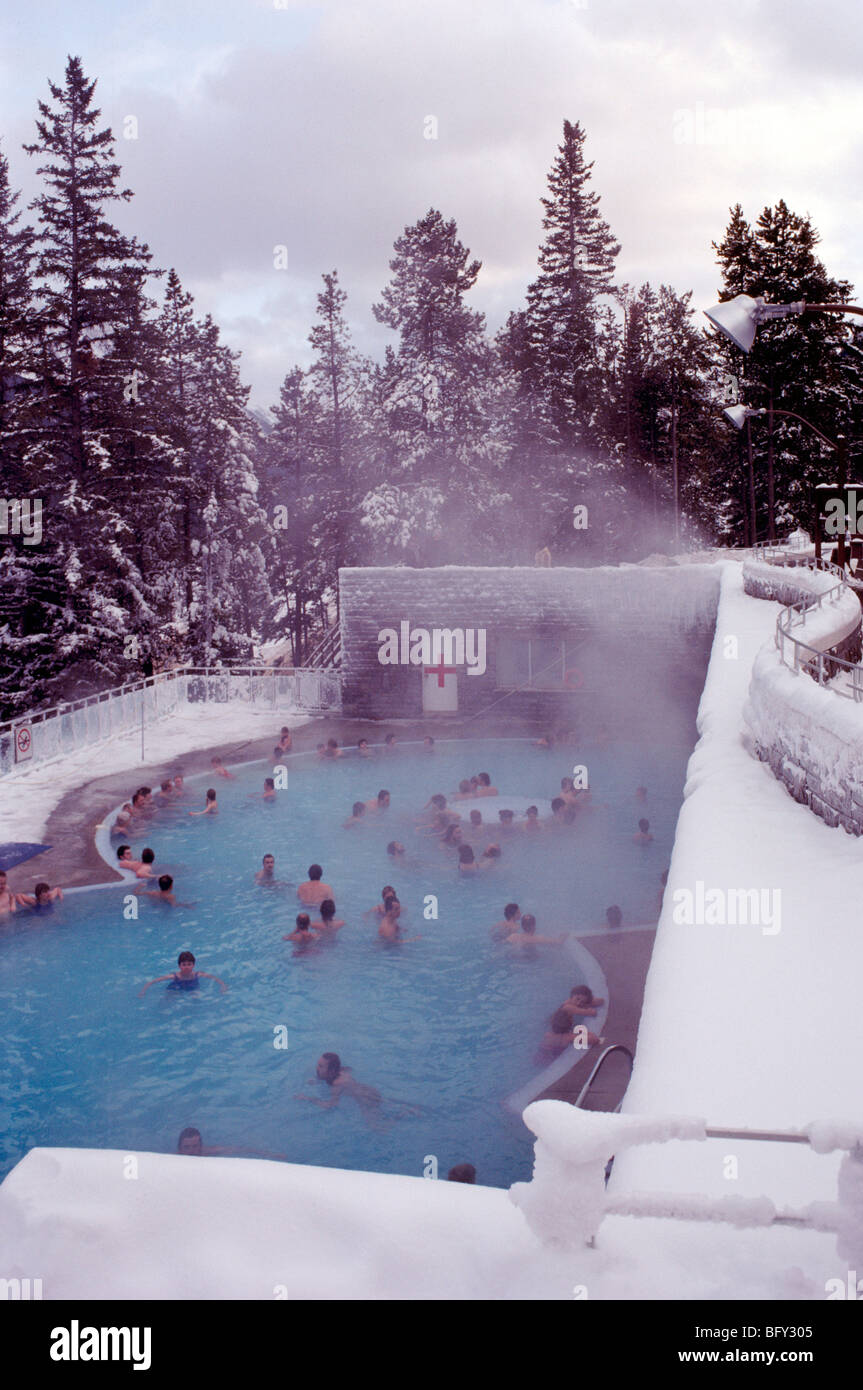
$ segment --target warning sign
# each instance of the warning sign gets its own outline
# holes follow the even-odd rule
[[[32,733],[30,724],[23,724],[16,727],[15,732],[15,759],[16,763],[32,759]]]

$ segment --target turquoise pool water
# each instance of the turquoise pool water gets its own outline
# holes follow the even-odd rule
[[[0,1118],[2,1174],[35,1145],[174,1151],[180,1129],[194,1124],[206,1143],[282,1153],[292,1161],[420,1175],[434,1155],[442,1178],[457,1161],[474,1162],[480,1182],[504,1186],[531,1174],[532,1136],[502,1101],[546,1064],[536,1054],[549,1016],[581,978],[564,949],[536,948],[534,959],[520,958],[488,936],[508,900],[537,915],[538,932],[551,934],[597,927],[610,903],[621,905],[625,925],[655,921],[661,873],[668,863],[689,748],[672,746],[539,750],[523,739],[440,742],[432,755],[405,744],[393,754],[320,763],[312,754],[288,758],[289,784],[269,805],[260,796],[271,762],[240,767],[235,782],[218,780],[219,816],[191,819],[213,777],[192,779],[185,805],[161,812],[131,842],[136,852],[149,843],[186,908],[141,901],[137,921],[123,916],[129,885],[70,894],[50,917],[19,916],[0,935]],[[546,825],[541,833],[500,838],[504,857],[482,877],[460,878],[455,853],[420,835],[413,820],[433,792],[453,793],[460,778],[485,769],[502,792],[548,801],[576,762],[588,765],[595,808],[572,828]],[[322,864],[346,925],[333,943],[299,960],[284,940],[299,908],[294,889],[262,888],[252,881],[265,851],[276,854],[276,877],[299,883],[314,860]],[[359,1080],[420,1111],[375,1130],[350,1098],[328,1112],[294,1096],[330,1094],[320,1083],[307,1084],[322,1051],[337,1051]],[[175,969],[177,953],[187,948],[230,987],[224,996],[207,980],[196,994],[173,993],[160,984],[138,999],[142,983]],[[406,935],[422,938],[395,948],[378,943],[376,922],[362,915],[378,901],[383,883],[397,887]],[[355,800],[372,798],[384,786],[393,794],[389,811],[352,829],[342,828]],[[656,841],[644,847],[631,843],[639,816],[648,815]],[[407,844],[407,862],[395,864],[385,851],[391,838]],[[438,899],[438,920],[424,920],[424,899]],[[287,1029],[287,1049],[274,1047],[278,1029]],[[647,803],[635,801],[639,783],[648,786]],[[457,805],[465,817],[481,800]]]

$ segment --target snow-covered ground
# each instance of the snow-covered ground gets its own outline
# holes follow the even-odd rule
[[[578,1229],[587,1205],[603,1201],[600,1182],[567,1156],[567,1144],[597,1149],[600,1170],[616,1117],[584,1115],[559,1102],[540,1102],[527,1116],[544,1137],[532,1195],[400,1177],[246,1160],[202,1159],[65,1150],[31,1152],[0,1187],[0,1237],[7,1277],[41,1277],[45,1297],[208,1298],[825,1298],[828,1279],[845,1282],[851,1256],[837,1254],[835,1235],[791,1226],[742,1228],[710,1221],[721,1198],[739,1218],[749,1197],[796,1208],[836,1201],[839,1155],[762,1141],[674,1139],[618,1152],[607,1200],[648,1211],[651,1192],[663,1211],[687,1212],[696,1221],[607,1215],[592,1249],[575,1240],[568,1250],[547,1241]],[[717,632],[699,714],[700,741],[692,755],[641,1021],[636,1067],[621,1119],[654,1116],[656,1136],[710,1127],[791,1129],[843,1120],[863,1129],[861,1086],[863,937],[856,919],[863,883],[861,842],[820,822],[745,750],[743,712],[756,653],[772,637],[779,605],[745,596],[739,563],[724,564]],[[759,920],[741,925],[722,924],[733,893],[756,892]],[[47,803],[18,778],[17,803],[34,835]],[[225,740],[195,712],[190,718],[200,739]],[[165,1232],[183,1229],[180,1245]],[[67,786],[79,774],[64,767]]]
[[[117,735],[98,744],[77,751],[47,765],[23,765],[0,781],[0,841],[41,841],[49,816],[67,793],[96,777],[141,769],[141,729]],[[241,762],[243,744],[273,735],[276,740],[280,726],[287,723],[293,731],[314,716],[262,708],[242,702],[186,706],[145,729],[145,758],[148,765],[174,760],[181,766],[185,754],[215,746],[235,744]]]

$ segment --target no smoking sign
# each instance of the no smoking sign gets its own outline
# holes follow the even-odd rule
[[[32,755],[32,735],[30,725],[19,725],[15,731],[15,759],[16,763],[31,759]]]

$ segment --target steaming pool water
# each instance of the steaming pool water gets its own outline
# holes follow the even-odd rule
[[[181,1128],[194,1124],[207,1144],[243,1147],[282,1155],[294,1162],[420,1175],[435,1156],[441,1177],[456,1162],[473,1162],[479,1183],[502,1186],[531,1176],[532,1135],[503,1102],[548,1063],[536,1054],[549,1017],[583,976],[578,947],[536,947],[532,959],[490,939],[489,930],[509,900],[536,916],[538,933],[595,931],[610,903],[620,904],[625,926],[656,921],[660,875],[668,863],[690,747],[674,745],[542,750],[519,738],[439,742],[431,755],[410,744],[364,761],[353,754],[329,763],[307,754],[285,758],[290,784],[269,804],[260,797],[271,762],[237,767],[235,781],[189,778],[187,801],[158,814],[130,839],[135,852],[152,845],[158,871],[172,873],[180,908],[142,899],[137,921],[123,916],[130,884],[72,893],[48,916],[20,912],[0,934],[0,1176],[35,1145],[174,1151]],[[421,835],[413,822],[433,792],[453,793],[461,778],[486,769],[501,792],[546,805],[576,763],[588,765],[594,807],[569,828],[544,821],[541,833],[494,834],[503,858],[483,876],[460,877],[454,852]],[[419,1110],[376,1130],[349,1097],[327,1112],[295,1097],[299,1091],[327,1099],[327,1087],[309,1080],[323,1051],[336,1051],[360,1081]],[[313,861],[321,863],[346,926],[316,953],[294,959],[292,944],[282,940],[300,909],[294,890]],[[194,993],[173,992],[158,984],[138,999],[142,984],[175,969],[179,950],[193,950],[198,969],[219,975],[230,987],[224,995],[208,980]],[[422,938],[393,948],[378,943],[376,921],[362,915],[378,901],[383,883],[395,885],[406,935]],[[392,793],[390,810],[351,829],[342,828],[355,800],[372,798],[383,787]],[[276,855],[276,876],[295,885],[286,889],[258,887],[252,880],[265,852]],[[185,812],[203,807],[205,787],[217,785],[220,815],[192,819]],[[644,847],[631,842],[640,815],[649,817],[655,842]],[[405,842],[407,860],[395,863],[385,851],[392,838]],[[461,814],[487,809],[481,799],[454,804]],[[424,920],[424,899],[438,899],[438,920]],[[639,783],[649,788],[645,804],[634,798]]]

